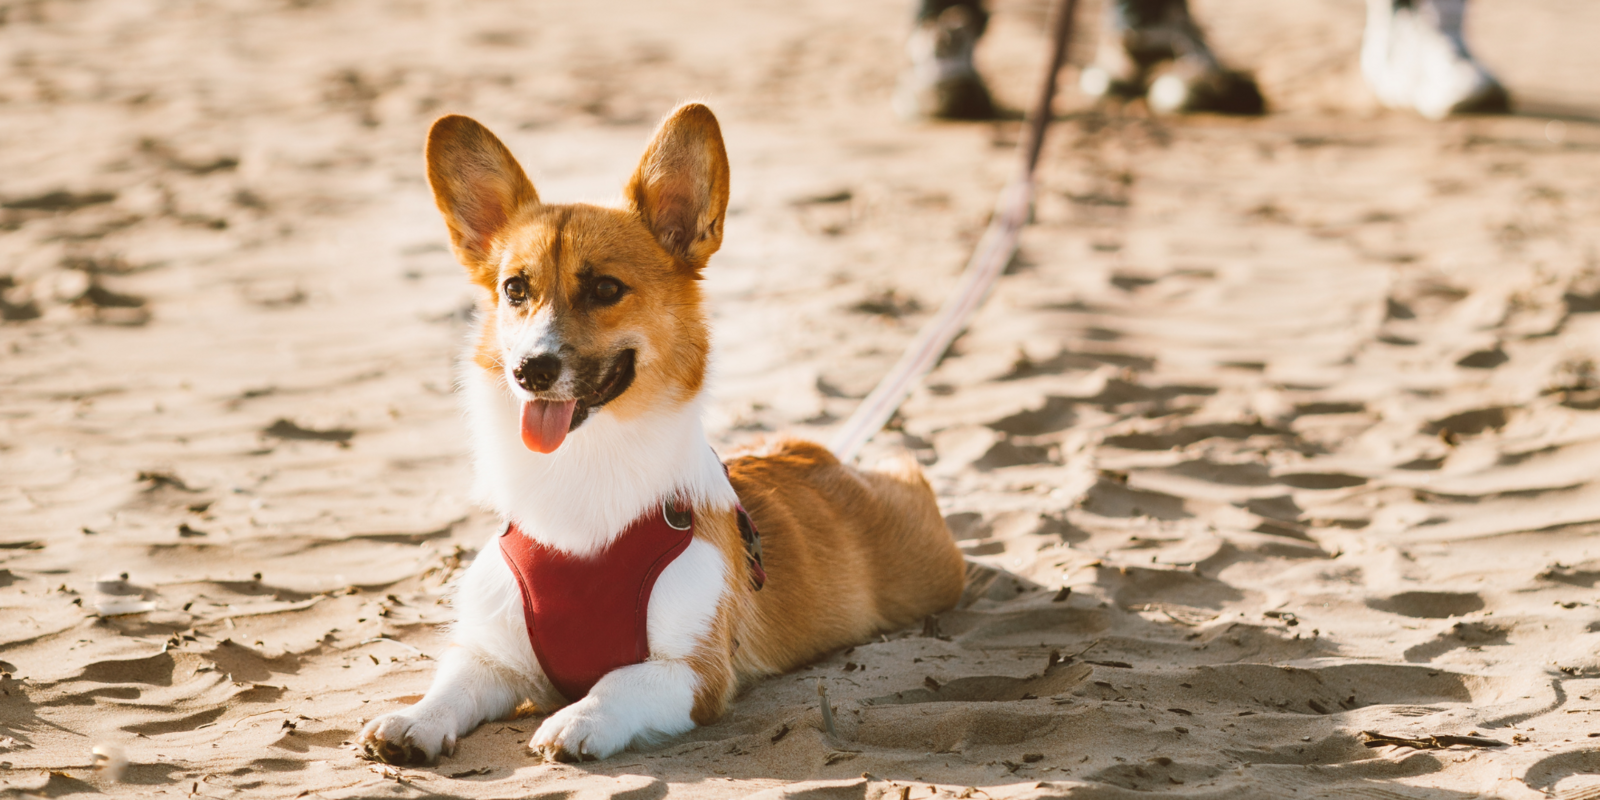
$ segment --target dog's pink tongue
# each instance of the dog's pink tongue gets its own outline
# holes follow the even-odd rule
[[[522,439],[530,450],[546,454],[553,452],[562,444],[569,430],[575,407],[575,400],[556,402],[537,400],[523,403],[521,422]]]

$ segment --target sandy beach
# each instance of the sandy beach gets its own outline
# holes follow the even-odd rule
[[[707,101],[720,117],[733,169],[725,244],[706,272],[717,349],[708,427],[719,450],[787,432],[827,440],[949,293],[1015,164],[1020,117],[989,123],[909,125],[888,110],[910,17],[903,4],[381,0],[34,0],[0,5],[0,796],[732,798],[1600,798],[1600,99],[1599,6],[1583,0],[1473,0],[1469,35],[1517,99],[1517,115],[1434,122],[1377,107],[1357,71],[1363,0],[1191,0],[1222,54],[1258,76],[1273,112],[1263,118],[1154,118],[1140,105],[1092,107],[1069,65],[1041,166],[1037,210],[1016,259],[972,324],[863,458],[909,448],[923,463],[971,566],[962,607],[745,689],[725,719],[655,748],[579,765],[543,763],[526,748],[538,717],[487,723],[436,766],[400,769],[363,761],[351,743],[364,721],[421,697],[443,647],[449,582],[499,530],[475,499],[455,379],[474,300],[428,193],[420,152],[427,125],[441,113],[470,113],[503,136],[547,200],[614,202],[657,120],[682,99]],[[1030,103],[1047,49],[1045,1],[999,0],[978,58],[1004,107]],[[1098,3],[1084,4],[1071,60],[1089,59]],[[818,681],[831,701],[839,735],[823,733]]]

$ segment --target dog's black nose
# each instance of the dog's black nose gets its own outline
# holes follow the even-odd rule
[[[562,365],[560,358],[552,354],[543,354],[525,360],[513,370],[513,375],[522,387],[531,392],[541,392],[549,389],[560,376]]]

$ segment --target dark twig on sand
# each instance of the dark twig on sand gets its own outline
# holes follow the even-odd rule
[[[1361,734],[1365,746],[1369,748],[1392,746],[1405,747],[1420,750],[1442,749],[1454,746],[1487,747],[1504,747],[1507,743],[1483,737],[1450,735],[1434,735],[1418,738],[1392,736],[1364,730]]]
[[[822,680],[818,678],[817,687],[817,692],[819,696],[823,721],[825,729],[829,737],[837,739],[838,735],[829,701],[826,692],[825,686]]]

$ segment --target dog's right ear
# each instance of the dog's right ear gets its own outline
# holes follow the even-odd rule
[[[489,263],[493,243],[521,208],[539,203],[534,186],[506,146],[483,125],[465,116],[451,115],[435,120],[429,132],[426,145],[427,176],[437,204],[448,226],[457,257],[477,281],[493,288],[496,281],[493,265]]]

